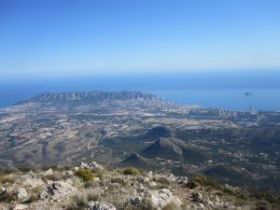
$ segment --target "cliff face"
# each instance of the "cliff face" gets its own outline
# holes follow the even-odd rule
[[[44,170],[28,171],[14,171],[6,172],[2,171],[0,177],[0,209],[24,209],[28,210],[49,209],[54,209],[79,210],[83,209],[98,210],[133,210],[174,210],[197,209],[279,209],[279,200],[275,199],[267,199],[267,197],[256,197],[250,196],[239,188],[235,188],[228,185],[220,185],[204,177],[177,177],[171,174],[161,174],[141,171],[135,168],[125,168],[113,170],[106,169],[94,162],[89,164],[83,162],[80,167],[70,168],[60,168]]]

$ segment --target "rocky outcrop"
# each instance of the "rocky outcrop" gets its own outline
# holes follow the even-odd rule
[[[89,206],[88,210],[116,210],[116,207],[113,205],[109,203],[104,202],[100,202],[96,201],[97,202],[89,202],[88,206]]]
[[[169,204],[172,203],[178,207],[180,207],[181,208],[183,204],[178,197],[174,196],[173,195],[169,189],[162,189],[158,191],[148,191],[145,196],[146,197],[148,197],[151,201],[153,209],[154,208],[158,210],[160,210],[162,209]]]
[[[40,198],[43,199],[57,199],[68,195],[76,190],[69,182],[65,181],[61,181],[57,182],[51,182],[46,186],[45,187],[40,195]]]
[[[162,210],[183,210],[188,209],[192,210],[205,209],[209,210],[220,209],[236,209],[240,210],[245,209],[257,209],[260,198],[255,199],[242,193],[240,188],[224,185],[214,186],[206,183],[207,179],[198,179],[183,177],[177,177],[170,173],[164,174],[160,174],[153,172],[142,172],[134,168],[130,168],[113,170],[95,170],[88,164],[83,164],[75,169],[54,169],[45,171],[25,172],[17,172],[7,175],[0,176],[0,210],[4,209],[25,210],[49,209],[68,210],[76,209],[87,210],[115,210],[119,209],[128,210],[141,210],[145,209]],[[279,209],[280,206],[276,203],[270,203],[266,200],[266,209],[270,210]],[[94,177],[91,179],[84,179],[83,175],[85,176],[90,174]],[[194,187],[191,183],[196,183]],[[126,173],[132,171],[134,173]],[[32,186],[31,182],[35,182]]]

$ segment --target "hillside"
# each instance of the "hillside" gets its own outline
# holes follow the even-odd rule
[[[275,197],[265,194],[259,194],[251,195],[239,188],[235,188],[228,185],[220,185],[204,177],[199,176],[187,178],[188,177],[177,177],[171,174],[163,174],[141,171],[135,168],[121,168],[114,170],[105,169],[94,161],[92,164],[82,163],[80,167],[70,168],[64,168],[28,170],[2,171],[0,175],[0,209],[27,210],[37,210],[41,209],[48,210],[81,210],[85,209],[90,210],[169,210],[202,209],[246,209],[250,210],[265,209],[279,209],[280,205],[280,201]]]

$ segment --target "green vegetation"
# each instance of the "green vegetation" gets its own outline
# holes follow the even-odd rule
[[[261,192],[263,193],[259,193],[255,194],[255,197],[260,200],[261,199],[268,201],[269,203],[280,204],[280,197],[272,194],[268,192]]]
[[[81,179],[85,182],[88,182],[93,180],[94,176],[93,172],[89,169],[81,169],[77,171],[76,170],[75,175]]]
[[[123,169],[123,174],[126,175],[135,175],[133,176],[140,174],[140,171],[136,168],[132,167],[128,167]]]
[[[192,180],[195,182],[201,184],[199,185],[211,187],[216,189],[220,189],[221,191],[222,187],[219,183],[218,183],[215,181],[214,180],[202,175],[194,175],[196,176],[192,177]]]

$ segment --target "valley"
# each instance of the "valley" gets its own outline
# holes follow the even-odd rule
[[[251,190],[264,190],[279,192],[280,182],[280,112],[237,112],[215,109],[207,109],[198,106],[173,104],[154,95],[138,92],[102,92],[94,91],[92,92],[57,93],[45,93],[0,110],[0,165],[1,169],[26,168],[36,168],[49,167],[54,165],[67,166],[76,166],[83,162],[90,162],[95,161],[109,168],[124,167],[132,166],[159,172],[169,172],[180,175],[203,174],[224,183],[228,183],[234,186],[243,186]]]

